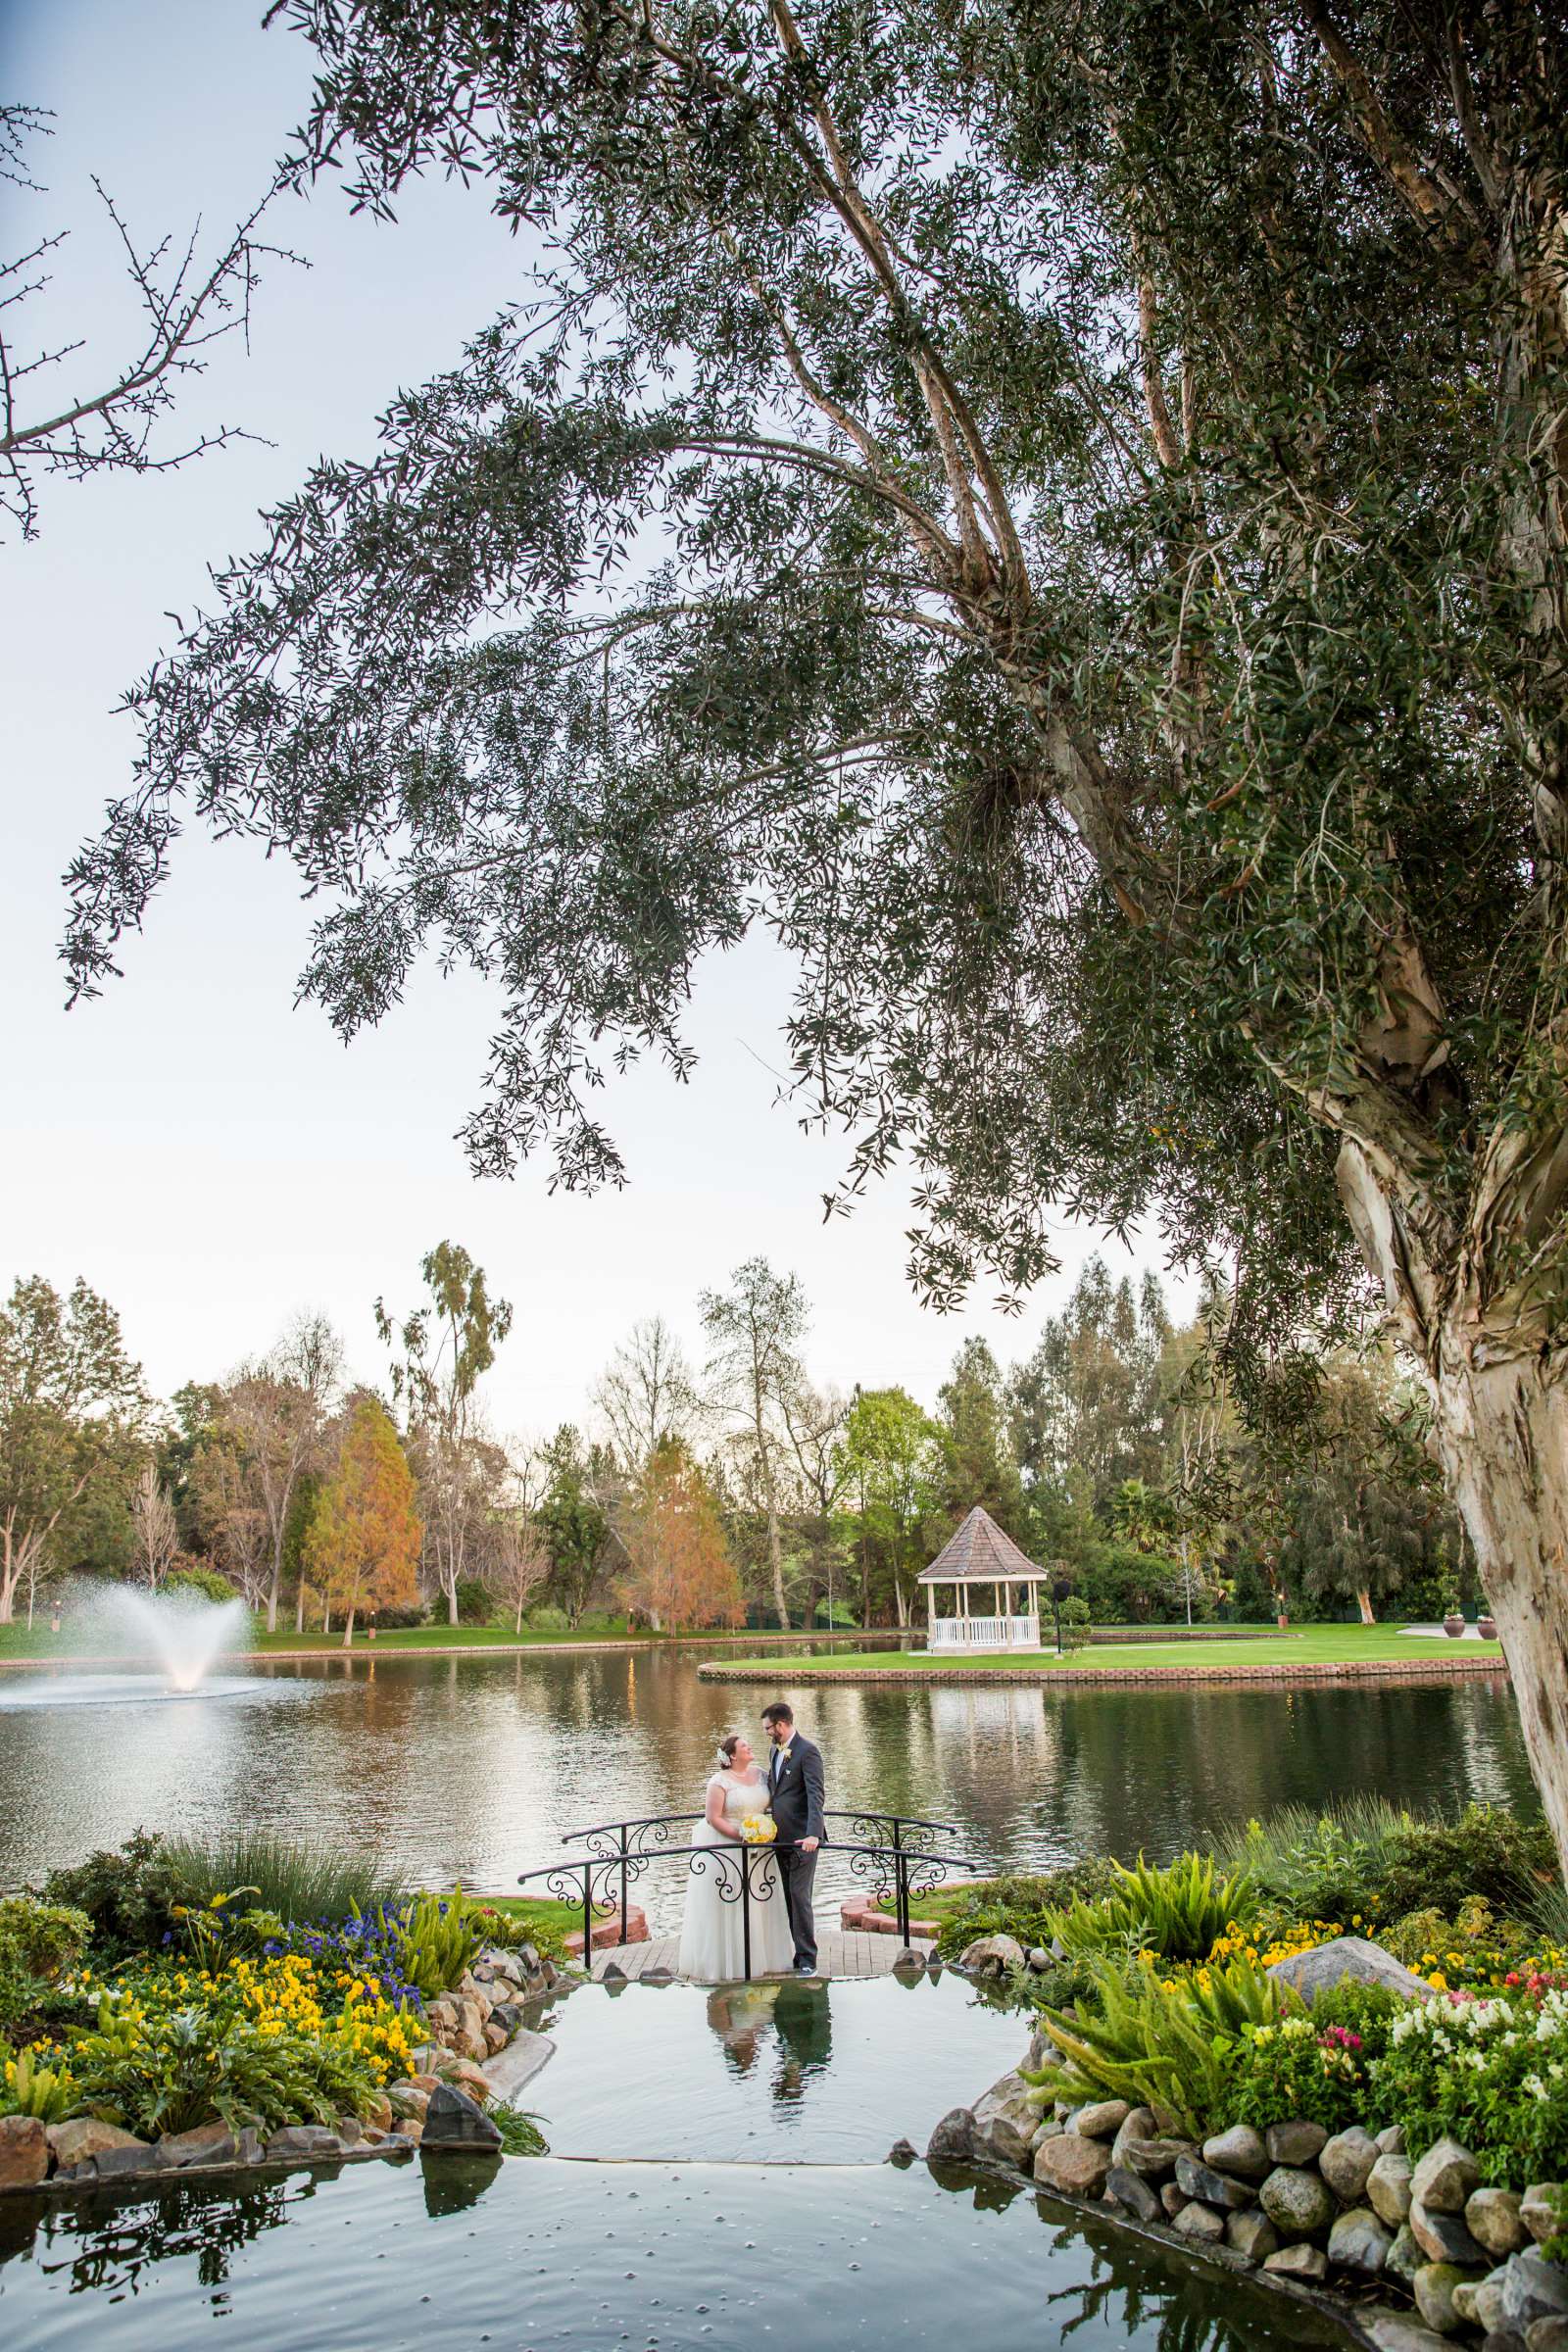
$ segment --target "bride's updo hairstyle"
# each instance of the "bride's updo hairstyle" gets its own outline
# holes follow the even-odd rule
[[[739,1743],[739,1735],[732,1733],[724,1737],[719,1742],[715,1752],[715,1762],[720,1770],[728,1770],[733,1764],[735,1751]]]

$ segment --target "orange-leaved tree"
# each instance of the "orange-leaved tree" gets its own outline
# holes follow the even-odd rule
[[[744,1616],[738,1574],[728,1549],[713,1494],[700,1467],[682,1442],[670,1439],[653,1449],[634,1499],[621,1518],[619,1531],[629,1567],[617,1590],[627,1609],[645,1616],[656,1630],[721,1623],[739,1624]]]
[[[395,1429],[381,1405],[367,1396],[356,1405],[345,1431],[335,1471],[320,1491],[306,1536],[307,1568],[331,1606],[344,1610],[344,1646],[350,1646],[357,1611],[413,1603],[423,1529],[415,1506],[415,1481]]]

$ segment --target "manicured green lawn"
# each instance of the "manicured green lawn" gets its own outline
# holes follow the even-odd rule
[[[516,1896],[482,1895],[477,1898],[489,1909],[502,1913],[525,1926],[536,1944],[559,1961],[565,1957],[565,1936],[581,1929],[581,1913],[578,1907],[553,1899]]]
[[[1267,1639],[1096,1645],[1057,1657],[1054,1651],[1001,1653],[854,1652],[814,1658],[804,1655],[724,1659],[721,1664],[736,1671],[766,1671],[788,1679],[820,1679],[889,1667],[937,1671],[952,1666],[1002,1671],[1018,1668],[1070,1675],[1083,1669],[1167,1667],[1210,1672],[1218,1668],[1376,1661],[1415,1661],[1449,1651],[1470,1656],[1501,1654],[1497,1643],[1450,1642],[1447,1638],[1405,1635],[1395,1626],[1311,1625]]]
[[[626,1639],[624,1618],[563,1633],[525,1631],[519,1636],[509,1629],[436,1626],[381,1631],[372,1642],[365,1632],[357,1628],[352,1646],[355,1654],[410,1649],[451,1648],[460,1649],[514,1648],[519,1645],[546,1647],[564,1643]],[[63,1658],[95,1645],[68,1627],[60,1636],[51,1635],[46,1617],[29,1630],[24,1625],[0,1626],[0,1656],[44,1660]],[[324,1634],[316,1629],[297,1635],[291,1627],[270,1635],[256,1628],[242,1645],[260,1654],[306,1651],[343,1654],[342,1633]],[[657,1638],[638,1634],[637,1640]]]

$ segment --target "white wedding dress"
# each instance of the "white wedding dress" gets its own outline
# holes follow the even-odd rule
[[[765,1778],[743,1779],[727,1771],[710,1778],[707,1791],[723,1790],[722,1812],[732,1838],[714,1829],[706,1816],[692,1830],[692,1854],[677,1966],[680,1976],[710,1984],[790,1972],[793,1961],[793,1943],[778,1862],[772,1855],[754,1847],[749,1867],[750,1964],[747,1968],[740,1884],[742,1866],[738,1841],[744,1817],[764,1812],[768,1793]]]

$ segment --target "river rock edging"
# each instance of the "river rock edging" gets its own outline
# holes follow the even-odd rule
[[[1374,2133],[1356,2126],[1334,2135],[1301,2118],[1262,2132],[1239,2125],[1197,2143],[1162,2135],[1152,2111],[1117,2099],[1055,2107],[1048,2117],[1016,2069],[999,2080],[972,2108],[949,2111],[930,2137],[927,2162],[970,2164],[1019,2177],[1084,2215],[1313,2301],[1379,2352],[1439,2352],[1444,2344],[1485,2345],[1485,2352],[1560,2352],[1568,2342],[1568,2271],[1546,2260],[1540,2247],[1558,2230],[1563,2185],[1537,2182],[1522,2193],[1482,2185],[1475,2158],[1459,2143],[1441,2139],[1412,2166],[1397,2126]],[[1392,2286],[1400,2302],[1381,2301]]]

